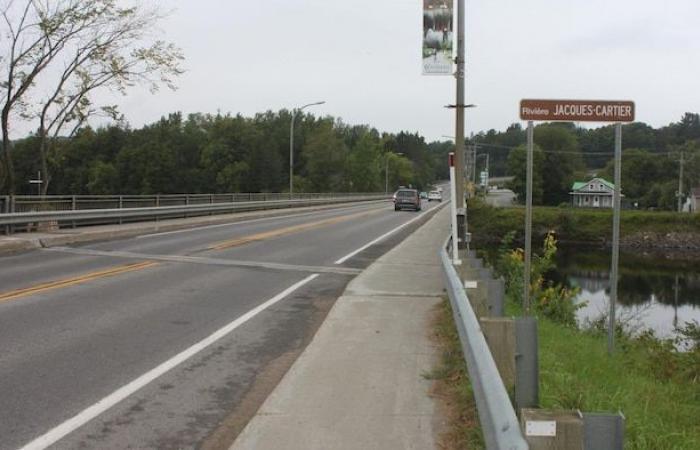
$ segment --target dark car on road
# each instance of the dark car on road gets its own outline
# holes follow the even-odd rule
[[[399,189],[395,194],[394,206],[396,211],[403,209],[412,209],[416,211],[421,211],[421,199],[418,191],[414,189]]]

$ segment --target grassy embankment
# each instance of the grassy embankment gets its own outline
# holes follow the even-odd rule
[[[544,282],[541,276],[552,265],[557,243],[552,239],[547,239],[540,255],[533,259],[532,303],[539,325],[540,387],[540,407],[548,409],[577,409],[588,412],[622,412],[626,418],[626,449],[700,449],[700,328],[697,323],[686,327],[684,335],[693,347],[683,353],[677,351],[672,341],[656,339],[650,332],[634,337],[621,329],[617,330],[617,350],[612,356],[607,353],[606,334],[603,321],[585,329],[580,329],[575,322],[576,305],[572,302],[576,292],[561,286],[553,286]],[[507,279],[508,315],[521,315],[520,302],[522,279],[522,252],[503,249],[496,268]],[[471,407],[469,385],[463,372],[452,372],[446,369],[457,365],[455,353],[461,354],[458,347],[447,352],[441,368],[435,370],[456,396],[457,415],[468,415]],[[458,448],[473,448],[474,419],[462,422],[453,421],[452,436],[461,437],[452,441],[468,443]],[[454,324],[444,317],[437,327],[439,334],[456,335],[456,331],[439,331]],[[449,311],[449,305],[442,308]]]
[[[611,241],[612,225],[612,210],[602,210],[573,208],[543,207],[538,206],[533,209],[533,239],[541,240],[547,232],[554,231],[561,242],[595,245],[600,245]],[[700,242],[700,214],[682,214],[671,212],[638,211],[626,210],[621,213],[621,232],[623,243],[635,244],[644,241],[644,234],[656,234],[663,237],[651,236],[650,246],[676,243],[674,242],[662,242],[664,236],[670,233],[689,233],[697,236],[697,242]],[[469,226],[476,244],[497,243],[509,232],[516,231],[516,240],[522,240],[525,209],[521,207],[509,208],[497,208],[489,206],[479,200],[470,200],[468,211]]]
[[[659,342],[650,343],[618,336],[618,351],[611,358],[607,352],[605,333],[579,330],[539,316],[540,394],[540,407],[550,409],[579,409],[586,412],[621,412],[626,416],[625,449],[666,450],[688,450],[700,448],[700,380],[686,379],[687,373],[679,373],[683,366],[668,348],[659,349]],[[447,428],[439,440],[442,449],[482,449],[484,445],[479,429],[476,409],[449,303],[446,299],[436,314],[435,328],[443,355],[440,364],[427,377],[437,381],[436,396],[443,402],[448,420]],[[517,315],[520,309],[511,303],[508,314]]]

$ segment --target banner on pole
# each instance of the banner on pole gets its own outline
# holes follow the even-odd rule
[[[451,75],[453,71],[453,0],[423,0],[423,22],[422,57],[423,75]]]

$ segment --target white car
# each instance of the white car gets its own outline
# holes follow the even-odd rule
[[[442,193],[439,191],[430,191],[428,195],[428,200],[429,202],[435,200],[441,202],[442,200]]]

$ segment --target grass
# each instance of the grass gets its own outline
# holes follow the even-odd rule
[[[607,353],[607,336],[602,333],[575,329],[538,317],[539,339],[540,407],[547,409],[578,409],[584,412],[622,412],[626,418],[625,429],[625,448],[637,450],[688,450],[700,448],[700,380],[693,380],[659,377],[650,365],[650,356],[645,345],[638,341],[619,336],[616,352],[611,356]],[[510,303],[507,314],[519,315],[520,309]],[[653,361],[654,364],[664,364],[664,361]]]
[[[556,232],[558,240],[569,243],[583,243],[597,245],[611,241],[612,219],[612,211],[568,207],[564,208],[538,206],[533,209],[533,238],[539,239],[551,230]],[[525,208],[494,208],[476,199],[470,201],[468,212],[470,229],[474,231],[474,239],[478,242],[499,242],[510,230],[519,233],[518,238],[522,240],[525,212]],[[700,235],[700,214],[686,214],[670,212],[636,211],[626,210],[621,213],[621,235],[632,236],[639,233],[691,233]]]
[[[440,349],[441,355],[439,363],[431,372],[424,375],[427,379],[434,380],[432,396],[438,400],[439,408],[446,419],[446,424],[438,439],[439,448],[448,450],[481,449],[485,447],[478,421],[476,406],[471,386],[468,379],[465,360],[455,325],[449,300],[444,299],[435,311],[433,340]]]

